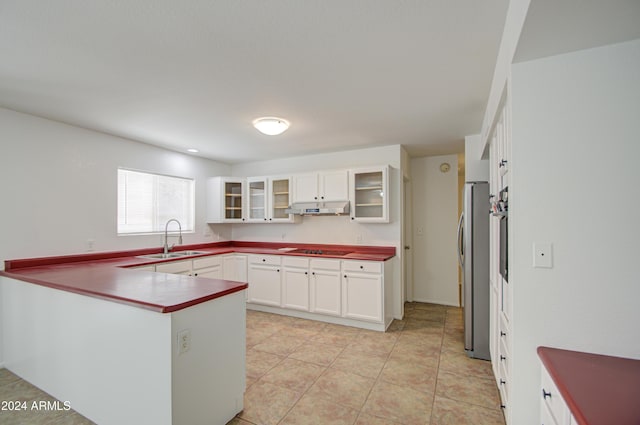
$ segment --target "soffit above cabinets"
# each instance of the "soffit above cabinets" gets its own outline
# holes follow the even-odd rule
[[[596,1],[572,0],[532,0],[529,7],[514,59],[516,63],[569,52],[632,40],[640,37],[640,1],[634,0],[618,0]]]

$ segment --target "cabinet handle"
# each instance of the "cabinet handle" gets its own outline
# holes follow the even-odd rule
[[[552,397],[552,394],[550,392],[546,392],[544,388],[543,387],[542,392],[543,399],[550,398]]]
[[[506,381],[502,379],[500,379],[500,385],[502,385],[506,384]]]
[[[507,162],[507,160],[504,160],[504,159],[500,161],[499,166],[499,167],[503,167],[506,166]]]
[[[501,338],[502,336],[506,336],[506,333],[501,331],[500,330],[500,334]]]
[[[506,405],[502,404],[500,406],[501,409],[506,409]]]
[[[506,360],[506,357],[502,355],[500,355],[500,360],[502,361]]]

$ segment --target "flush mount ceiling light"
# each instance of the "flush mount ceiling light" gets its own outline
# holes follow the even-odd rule
[[[288,121],[281,118],[273,117],[264,117],[253,120],[253,124],[256,129],[262,133],[268,135],[278,135],[282,133],[288,129],[290,125]]]

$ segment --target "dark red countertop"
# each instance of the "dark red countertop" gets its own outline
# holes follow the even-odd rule
[[[206,253],[193,256],[160,260],[156,259],[141,258],[138,256],[162,252],[161,248],[24,259],[9,260],[5,261],[5,271],[0,271],[0,275],[44,286],[144,308],[164,313],[169,313],[245,289],[246,283],[215,279],[129,269],[131,267],[191,259],[204,256],[231,253],[250,253],[324,257],[360,260],[383,261],[395,256],[395,247],[366,247],[360,246],[246,242],[222,242],[217,243],[179,246],[175,251],[184,250],[198,250]],[[347,255],[337,256],[317,255],[280,251],[285,247],[308,249],[319,249],[341,251],[350,251]]]
[[[545,347],[538,347],[537,351],[539,356],[579,425],[640,425],[640,360],[624,358]]]

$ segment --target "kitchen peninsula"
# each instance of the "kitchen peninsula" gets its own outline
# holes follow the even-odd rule
[[[3,340],[5,367],[61,400],[70,402],[73,409],[100,424],[132,423],[151,424],[225,423],[242,409],[245,384],[245,306],[247,282],[206,277],[192,270],[197,263],[218,256],[262,254],[295,257],[319,256],[357,261],[385,261],[395,255],[394,248],[330,246],[303,244],[282,245],[256,242],[225,242],[185,246],[167,258],[160,258],[160,249],[151,249],[5,261],[5,270],[1,271]],[[190,264],[185,272],[162,272],[163,268],[176,263]]]

